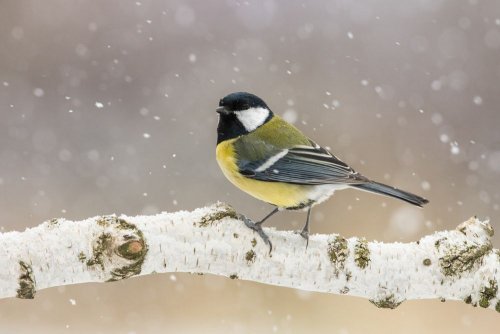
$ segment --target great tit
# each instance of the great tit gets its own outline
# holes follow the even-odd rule
[[[219,115],[217,134],[216,159],[223,173],[234,185],[256,198],[275,206],[272,212],[256,223],[245,220],[246,225],[258,232],[272,250],[272,245],[261,226],[266,220],[280,210],[307,210],[306,222],[300,234],[308,243],[311,208],[329,198],[335,190],[354,188],[399,199],[420,207],[429,202],[424,198],[369,179],[354,170],[326,149],[317,144],[292,125],[273,113],[262,99],[252,94],[244,92],[234,92],[221,99],[216,110]]]

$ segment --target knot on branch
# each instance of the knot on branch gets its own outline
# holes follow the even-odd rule
[[[348,241],[343,237],[336,235],[334,239],[329,241],[327,250],[329,259],[332,264],[335,268],[335,274],[338,279],[340,271],[344,270],[345,266],[346,259],[348,258],[349,254]]]
[[[442,273],[446,276],[459,276],[465,272],[470,272],[480,264],[484,256],[492,250],[491,238],[494,232],[491,226],[488,222],[482,222],[473,217],[458,226],[453,238],[440,238],[435,242],[435,246],[440,254],[439,260],[439,264]]]
[[[400,305],[404,300],[398,300],[393,293],[389,295],[378,299],[370,299],[369,301],[377,307],[379,308],[383,308],[394,309]]]
[[[490,242],[491,238],[494,234],[494,230],[487,220],[483,222],[479,220],[475,217],[471,217],[471,218],[459,225],[456,229],[468,237],[472,239],[477,239],[475,240],[486,242]]]
[[[201,217],[197,224],[200,227],[206,227],[214,223],[216,223],[224,218],[228,217],[230,218],[237,219],[237,214],[235,210],[230,205],[220,202],[218,202],[210,208],[214,212],[211,212]]]
[[[112,215],[110,216],[104,216],[98,219],[97,224],[103,227],[102,233],[97,236],[92,245],[92,253],[89,258],[82,252],[78,255],[79,260],[95,270],[100,270],[103,275],[108,278],[107,281],[114,281],[124,279],[141,273],[141,268],[148,250],[147,244],[142,232],[133,224],[121,218]]]
[[[19,287],[17,290],[17,297],[23,299],[33,299],[35,295],[36,291],[36,283],[31,265],[23,261],[19,261],[20,269],[19,283]]]
[[[354,248],[354,260],[357,266],[362,269],[365,269],[368,265],[371,260],[370,257],[370,249],[369,249],[367,240],[364,238],[360,238],[356,244]]]
[[[483,308],[488,308],[490,305],[491,300],[492,300],[497,297],[498,290],[498,286],[496,281],[494,280],[489,280],[488,285],[483,286],[480,292],[479,306]],[[500,300],[498,304],[497,302],[497,308],[500,304]],[[499,311],[498,308],[497,311]]]

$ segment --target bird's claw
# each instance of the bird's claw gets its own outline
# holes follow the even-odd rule
[[[300,235],[300,236],[306,240],[306,249],[307,249],[309,241],[309,231],[305,230],[301,230],[303,231],[296,231],[295,233]]]
[[[256,223],[242,214],[238,214],[238,219],[242,220],[248,228],[249,228],[258,233],[261,238],[264,242],[266,244],[269,246],[269,253],[271,253],[273,247],[271,242],[267,234],[264,232],[262,227],[260,223]]]

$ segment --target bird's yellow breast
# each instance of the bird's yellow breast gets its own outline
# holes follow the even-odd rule
[[[229,181],[242,190],[256,198],[279,207],[289,208],[299,206],[308,200],[307,195],[310,189],[306,186],[276,182],[266,182],[245,177],[239,171],[236,161],[236,156],[233,144],[238,138],[222,141],[217,145],[216,152],[216,159],[223,173]]]

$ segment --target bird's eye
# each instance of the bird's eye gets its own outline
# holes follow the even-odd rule
[[[219,106],[223,106],[223,99],[220,99],[219,104]]]

